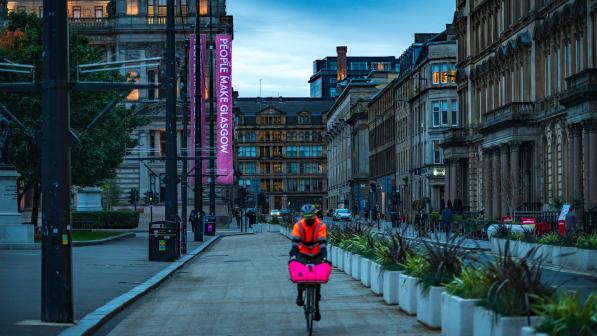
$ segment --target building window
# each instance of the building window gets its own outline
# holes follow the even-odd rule
[[[127,5],[126,10],[127,15],[138,15],[138,0],[127,0],[126,5]]]
[[[259,173],[262,174],[269,174],[270,172],[270,163],[268,162],[261,162],[259,165]]]
[[[446,63],[442,63],[441,66],[441,79],[442,83],[447,83],[448,81],[448,64]]]
[[[337,84],[337,78],[335,77],[330,77],[329,79],[329,83],[332,84]]]
[[[441,125],[443,126],[447,126],[448,124],[448,101],[446,100],[442,100],[441,103]]]
[[[38,9],[38,16],[41,18],[43,18],[43,6],[39,6]]]
[[[520,66],[520,71],[519,75],[520,77],[519,82],[520,80],[520,85],[519,90],[520,88],[519,97],[519,101],[525,101],[525,75],[524,66],[522,63]]]
[[[292,192],[296,192],[298,189],[298,184],[296,179],[288,179],[287,182],[287,191]]]
[[[454,63],[452,64],[451,64],[450,81],[450,82],[454,83],[456,81],[457,71],[456,64]]]
[[[300,173],[299,168],[299,163],[295,162],[293,162],[289,164],[289,173],[292,174],[298,174]]]
[[[167,0],[159,0],[158,5],[158,16],[163,17],[165,18],[167,15]]]
[[[279,179],[274,179],[273,182],[273,191],[276,192],[282,192],[282,190],[283,180]]]
[[[556,92],[560,92],[561,90],[561,50],[559,47],[556,51]]]
[[[307,115],[303,115],[299,116],[299,124],[305,125],[306,124],[310,124],[310,117]]]
[[[435,101],[432,103],[433,107],[433,127],[439,127],[440,125],[440,103],[439,101]]]
[[[433,78],[433,84],[439,84],[440,80],[440,66],[439,64],[435,64],[432,66]]]
[[[17,8],[17,12],[20,13],[25,13],[26,11],[26,7],[24,6],[18,6]]]
[[[103,7],[99,6],[95,6],[94,14],[95,18],[103,18],[104,14],[103,9]]]
[[[576,55],[576,71],[577,73],[583,70],[583,56],[582,51],[583,53],[582,46],[582,41],[580,37],[576,37],[576,49],[575,47]]]
[[[433,141],[434,155],[434,164],[441,164],[443,159],[442,151],[438,141]]]
[[[286,156],[289,157],[297,157],[297,146],[287,146],[286,149]]]
[[[326,69],[331,70],[332,70],[336,71],[337,69],[337,62],[329,62],[328,64],[328,68]]]
[[[199,8],[201,16],[202,15],[206,15],[208,12],[208,0],[200,0]]]
[[[240,170],[242,174],[256,174],[257,168],[255,167],[257,167],[256,163],[252,162],[243,162],[245,163],[240,163]]]
[[[338,96],[337,89],[338,88],[332,87],[329,92],[330,92],[330,97],[332,97],[333,98]]]
[[[545,80],[544,78],[545,86],[545,96],[547,97],[551,95],[551,62],[550,55],[546,53],[545,57],[544,64],[545,69],[544,70]]]
[[[80,19],[81,17],[81,7],[79,6],[73,6],[72,9],[73,13],[72,17],[76,20]]]
[[[565,75],[564,73],[565,78],[569,77],[571,74],[571,67],[572,63],[571,54],[571,49],[570,42],[566,40],[565,44],[564,57]]]
[[[183,16],[188,16],[188,0],[180,0],[180,14]]]
[[[286,133],[286,141],[296,141],[297,137],[295,132],[290,132]]]
[[[458,126],[458,101],[456,100],[452,100],[451,103],[451,117],[452,125],[454,126]]]
[[[281,157],[282,155],[282,147],[280,146],[275,146],[272,148],[273,156],[276,157]]]
[[[127,100],[132,101],[138,101],[139,99],[139,91],[140,90],[136,89],[131,91],[129,95],[127,96]],[[135,71],[131,71],[127,76],[129,80],[133,80],[135,83],[139,83],[140,79],[139,74]],[[74,10],[73,8],[73,13],[75,13]]]
[[[238,156],[241,157],[257,157],[256,148],[255,146],[249,146],[245,147],[239,147],[238,150]]]
[[[368,70],[368,63],[366,62],[351,62],[350,65],[350,70],[359,71],[364,71]]]

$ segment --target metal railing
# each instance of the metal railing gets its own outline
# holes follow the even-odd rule
[[[513,102],[508,104],[491,111],[487,113],[483,116],[483,127],[487,127],[508,121],[521,120],[525,120],[529,118],[533,115],[534,109],[534,103],[528,102]]]

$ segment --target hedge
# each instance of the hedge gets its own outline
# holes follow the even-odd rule
[[[96,229],[132,229],[138,226],[140,216],[138,212],[130,211],[96,211],[92,212],[73,212],[72,215],[73,228],[82,227],[86,227]]]

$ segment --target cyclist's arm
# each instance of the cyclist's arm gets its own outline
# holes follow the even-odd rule
[[[300,233],[299,228],[297,224],[294,224],[292,232],[291,243],[292,243],[290,253],[289,253],[291,257],[295,257],[298,255],[299,249],[298,251],[298,247],[300,240]]]
[[[317,234],[318,240],[320,244],[320,253],[322,257],[322,258],[327,259],[327,229],[325,223],[322,223],[319,229],[318,236]]]

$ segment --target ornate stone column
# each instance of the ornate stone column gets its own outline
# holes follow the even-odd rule
[[[511,201],[511,205],[512,209],[516,209],[519,205],[519,198],[521,193],[520,186],[520,173],[521,169],[520,160],[520,143],[515,142],[510,144],[510,177],[511,189],[510,193]]]
[[[500,217],[501,215],[501,199],[500,194],[501,196],[500,180],[501,176],[500,175],[500,154],[497,148],[493,154],[492,161],[492,166],[490,176],[492,176],[493,181],[492,182],[492,210],[493,218]]]
[[[589,153],[587,163],[585,166],[585,184],[588,185],[588,191],[585,197],[587,200],[586,204],[589,206],[585,209],[588,210],[597,205],[597,121],[593,121],[584,127],[588,130],[588,141],[585,146],[588,150]]]
[[[509,213],[512,207],[511,199],[512,191],[510,177],[510,170],[509,161],[510,151],[508,145],[502,145],[500,151],[500,164],[501,162],[500,170],[500,174],[501,190],[500,194],[501,204],[501,214],[506,215],[504,214]]]
[[[492,153],[490,150],[486,150],[483,154],[483,186],[484,206],[485,210],[486,218],[489,219],[493,218],[493,214],[492,193],[493,188],[491,175],[492,157]]]
[[[460,199],[462,200],[460,195],[459,194],[459,182],[460,166],[459,161],[460,160],[456,159],[452,161],[452,181],[453,179],[452,186],[452,193],[453,193],[452,197],[453,203],[455,199]]]
[[[444,179],[446,200],[444,201],[448,202],[446,201],[451,198],[451,162],[450,160],[446,160],[444,161],[445,167],[445,174]]]
[[[572,187],[573,192],[571,196],[577,198],[582,197],[584,188],[583,187],[582,180],[583,168],[581,164],[581,160],[583,156],[587,157],[589,152],[583,153],[589,149],[585,146],[584,152],[583,149],[582,142],[585,141],[584,144],[588,143],[588,132],[583,132],[587,134],[583,134],[581,139],[582,126],[577,125],[572,128],[573,143],[572,168],[573,180]]]

